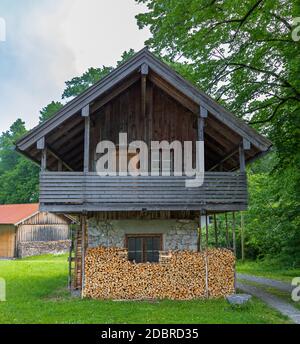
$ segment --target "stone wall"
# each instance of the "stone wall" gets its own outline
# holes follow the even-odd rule
[[[68,252],[71,242],[70,240],[62,240],[58,241],[50,241],[46,242],[40,241],[22,242],[18,243],[18,257],[22,258],[23,257],[39,255],[46,254],[59,254],[63,253]]]
[[[188,250],[197,251],[197,225],[196,221],[190,220],[110,220],[99,220],[95,217],[88,219],[88,241],[89,247],[96,247],[100,246],[109,247],[116,247],[123,248],[125,241],[125,235],[139,233],[137,234],[158,233],[163,234],[163,250]]]

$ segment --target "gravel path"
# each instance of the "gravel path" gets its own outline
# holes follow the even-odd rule
[[[262,277],[245,274],[239,273],[237,273],[237,278],[240,279],[248,281],[255,282],[261,284],[265,286],[272,287],[285,292],[291,293],[293,288],[290,283],[280,281]]]
[[[258,286],[248,285],[246,281],[245,282],[241,282],[237,281],[237,288],[242,290],[244,292],[255,296],[261,299],[271,307],[290,318],[295,324],[300,324],[300,311],[296,308],[287,302],[276,296],[272,294],[267,292]],[[276,280],[270,280],[266,283],[262,283],[257,280],[254,280],[255,276],[250,276],[252,280],[248,279],[248,280],[254,282],[260,283],[268,286],[276,288],[274,282],[283,283],[285,282],[274,281]],[[242,278],[241,274],[239,274],[238,278]],[[268,282],[272,281],[271,286]],[[277,289],[282,290],[282,289],[277,288]],[[286,289],[283,291],[288,291]],[[289,289],[290,292],[290,286]]]

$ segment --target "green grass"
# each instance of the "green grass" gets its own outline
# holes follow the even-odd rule
[[[247,261],[243,263],[238,260],[237,267],[237,272],[255,275],[279,280],[291,283],[291,280],[295,277],[300,277],[300,269],[285,268],[281,268],[276,265],[269,262],[261,262]]]
[[[122,302],[91,300],[87,299],[83,300],[70,296],[66,288],[68,266],[67,268],[66,256],[44,256],[12,261],[0,261],[0,276],[6,280],[7,288],[7,302],[0,302],[0,323],[108,323],[289,323],[287,318],[272,310],[259,300],[253,299],[247,306],[240,308],[233,308],[223,299],[213,300],[175,301],[165,300],[157,302],[139,301],[141,302],[127,301]]]

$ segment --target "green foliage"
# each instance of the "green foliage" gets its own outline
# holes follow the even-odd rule
[[[300,156],[300,142],[299,138],[300,126],[300,66],[299,62],[300,50],[299,42],[292,41],[292,18],[300,16],[299,0],[267,0],[227,1],[223,2],[207,0],[135,0],[148,6],[148,11],[137,16],[139,28],[149,26],[152,36],[146,43],[156,52],[164,55],[164,59],[174,66],[178,71],[237,115],[247,121],[262,133],[268,136],[274,144],[274,153],[271,158],[267,157],[251,167],[249,182],[250,188],[250,208],[246,215],[247,253],[254,257],[278,257],[287,264],[300,264],[299,254],[300,244],[299,224]]]
[[[21,119],[17,119],[11,126],[9,130],[3,133],[0,137],[0,186],[1,184],[0,193],[0,204],[7,203],[25,203],[36,202],[38,199],[38,173],[39,169],[30,161],[16,152],[14,149],[14,142],[26,133],[25,123]]]
[[[80,94],[95,83],[109,74],[113,69],[113,67],[109,67],[103,66],[99,68],[89,68],[87,72],[85,72],[82,76],[73,78],[69,81],[66,81],[66,87],[63,93],[62,98],[67,98],[74,97]]]
[[[40,111],[40,113],[39,122],[41,123],[49,119],[50,118],[63,107],[63,104],[61,102],[57,102],[53,101],[50,103]]]

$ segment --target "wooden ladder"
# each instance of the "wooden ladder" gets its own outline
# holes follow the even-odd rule
[[[72,231],[72,242],[70,247],[69,260],[69,279],[68,284],[70,289],[80,289],[81,287],[82,269],[82,234],[80,226],[77,226],[76,230]]]

